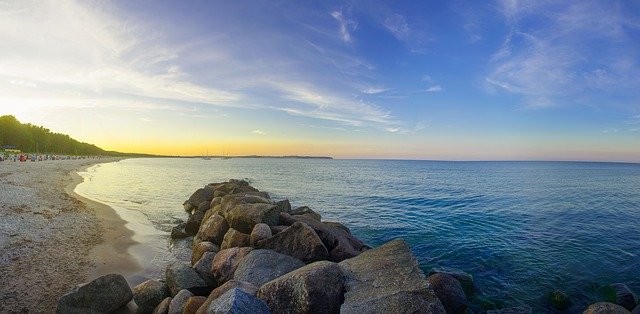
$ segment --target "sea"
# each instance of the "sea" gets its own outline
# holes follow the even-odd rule
[[[619,282],[624,283],[640,294],[640,164],[572,162],[458,162],[441,161],[238,158],[205,160],[201,158],[134,158],[92,166],[81,174],[86,180],[75,188],[77,193],[113,207],[137,234],[135,239],[140,243],[129,250],[142,252],[143,267],[161,275],[163,265],[168,261],[167,250],[170,229],[180,220],[188,219],[181,204],[197,189],[208,183],[243,178],[275,200],[289,199],[293,207],[308,206],[322,215],[322,220],[343,222],[359,239],[374,247],[396,238],[403,238],[411,247],[423,271],[428,274],[433,268],[452,268],[470,273],[482,298],[503,306],[529,305],[537,312],[544,312],[548,293],[556,289],[564,290],[572,299],[577,308],[600,299],[598,289],[603,285]]]

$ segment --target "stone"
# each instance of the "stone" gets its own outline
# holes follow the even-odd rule
[[[299,207],[290,211],[289,212],[290,215],[294,216],[298,215],[299,216],[306,216],[310,218],[314,219],[318,221],[321,221],[321,215],[317,213],[310,208],[306,206],[302,206],[304,207]]]
[[[211,272],[211,269],[213,261],[217,252],[205,252],[203,255],[193,267],[193,268],[200,277],[204,279],[208,286],[215,286],[216,284],[215,278]]]
[[[256,247],[258,241],[259,241],[270,238],[272,236],[272,232],[270,227],[267,224],[261,223],[255,225],[251,233],[250,238],[250,244],[252,247]]]
[[[275,226],[270,226],[270,231],[271,229],[272,236],[278,233],[279,233],[289,227],[289,225],[277,225]]]
[[[445,309],[431,288],[409,247],[404,241],[397,239],[389,242],[377,248],[366,251],[355,257],[343,261],[338,264],[343,272],[345,280],[345,289],[344,302],[341,307],[341,313],[445,313]]]
[[[289,226],[296,222],[290,214],[285,212],[280,212],[279,215],[279,224]]]
[[[252,294],[250,295],[255,295],[258,288],[252,284],[243,282],[236,280],[230,280],[225,283],[212,291],[205,302],[200,308],[197,312],[197,314],[204,314],[213,300],[217,299],[219,297],[223,294],[232,289],[237,288],[241,289],[247,293]]]
[[[622,306],[607,302],[599,302],[591,305],[582,313],[585,314],[626,314],[631,313]]]
[[[554,290],[548,294],[548,302],[555,308],[562,311],[569,309],[572,305],[573,303],[571,299],[569,298],[567,294],[560,290]]]
[[[233,247],[235,248],[225,249],[217,253],[213,260],[211,268],[211,272],[215,279],[218,284],[222,284],[231,279],[232,279],[235,272],[241,260],[254,249],[250,247]]]
[[[632,311],[631,310],[631,314],[640,314],[640,304]],[[640,303],[640,302],[637,302],[639,303]]]
[[[257,297],[265,302],[273,313],[339,313],[344,296],[344,281],[342,272],[340,268],[336,263],[325,261],[320,261],[305,266],[284,275],[266,283],[260,287],[257,293]]]
[[[185,238],[189,236],[186,231],[185,229],[186,227],[186,222],[183,222],[173,227],[171,231],[170,237],[173,239],[178,239]]]
[[[206,297],[198,296],[194,296],[190,298],[189,298],[186,303],[183,311],[182,314],[193,314],[197,313],[198,309],[202,306],[207,299]]]
[[[174,296],[181,290],[188,290],[195,295],[204,295],[211,290],[204,279],[199,276],[194,269],[187,265],[180,262],[174,262],[167,266],[165,273],[166,282],[169,288],[171,295]]]
[[[168,298],[163,299],[158,306],[154,309],[153,314],[166,314],[168,313],[170,304],[172,299],[171,297],[166,297]]]
[[[239,288],[235,288],[228,291],[209,304],[206,313],[225,314],[230,313],[239,314],[243,313],[262,314],[270,314],[271,312],[265,303],[261,300]]]
[[[133,298],[133,294],[127,282],[123,276],[118,274],[110,274],[101,276],[90,282],[82,285],[77,286],[71,291],[59,298],[57,304],[56,313],[87,312],[85,313],[112,312],[126,305]]]
[[[327,249],[312,228],[305,224],[300,222],[296,222],[288,228],[268,239],[264,240],[258,242],[258,247],[270,249],[280,253],[288,255],[299,259],[306,263],[309,263],[321,260],[326,260],[329,256]]]
[[[532,313],[532,309],[530,307],[526,306],[516,306],[518,307],[503,308],[505,309],[495,310],[491,310],[487,311],[487,314],[530,314]]]
[[[221,190],[216,190],[214,193],[214,199],[216,198],[220,198],[220,199],[224,196],[228,194],[228,193],[225,192]]]
[[[173,298],[170,303],[169,307],[168,314],[180,314],[183,312],[187,302],[189,298],[190,298],[194,295],[188,290],[184,289],[185,290],[180,290]]]
[[[245,204],[274,204],[270,199],[251,194],[231,194],[223,197],[221,201],[221,212],[226,213],[234,207],[238,205]]]
[[[201,188],[195,191],[183,205],[184,205],[186,211],[190,212],[194,209],[198,208],[201,203],[205,201],[209,201],[210,202],[213,198],[214,189],[210,186],[206,186],[203,188]]]
[[[189,217],[186,223],[185,228],[186,233],[191,236],[196,235],[203,220],[207,211],[210,209],[210,202],[204,200],[199,206]]]
[[[445,309],[447,313],[464,313],[468,308],[468,304],[465,293],[459,281],[449,274],[443,273],[435,273],[427,278],[428,282]]]
[[[194,246],[191,260],[191,264],[194,265],[197,263],[205,252],[215,252],[217,253],[220,249],[221,248],[217,245],[207,241],[202,241],[204,242],[200,242]]]
[[[304,266],[306,264],[293,257],[275,252],[276,251],[261,249],[255,249],[245,256],[239,264],[234,274],[234,279],[244,282],[247,282],[259,287],[272,280],[288,273]]]
[[[166,298],[169,297],[169,291],[168,286],[164,283],[160,282],[156,280],[147,280],[132,289],[133,294],[133,298],[138,307],[140,313],[152,313],[157,306]]]
[[[430,276],[437,273],[444,273],[449,275],[455,278],[461,285],[464,291],[467,298],[471,298],[476,292],[474,283],[472,275],[462,271],[456,269],[448,268],[435,268],[429,273],[429,277]]]
[[[224,236],[223,241],[221,245],[221,249],[226,249],[234,247],[245,247],[249,246],[250,242],[250,235],[240,232],[232,228],[230,228]]]
[[[284,199],[286,200],[279,201],[275,203],[279,211],[283,212],[288,213],[291,211],[291,205],[288,199]]]
[[[255,225],[259,223],[264,223],[268,225],[277,225],[279,220],[279,214],[280,212],[276,206],[272,204],[255,203],[253,204],[243,204],[237,205],[226,212],[224,212],[224,217],[232,228],[244,233],[250,233]]]
[[[216,213],[207,218],[201,225],[197,234],[197,237],[203,241],[207,241],[216,244],[221,244],[223,240],[225,235],[229,229],[229,224],[220,214]]]
[[[615,296],[616,300],[615,304],[619,305],[625,308],[630,311],[634,310],[636,306],[636,297],[633,293],[625,284],[621,283],[615,283],[610,285],[615,292]]]

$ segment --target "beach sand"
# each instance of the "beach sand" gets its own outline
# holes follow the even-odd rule
[[[97,163],[118,161],[118,158],[97,160],[74,160],[16,163],[12,162],[0,162],[0,312],[55,312],[57,299],[78,284],[107,273],[117,272],[125,275],[137,272],[140,268],[136,260],[127,253],[127,249],[135,243],[132,239],[133,232],[125,228],[125,223],[112,208],[77,195],[72,189],[84,179],[75,173]]]

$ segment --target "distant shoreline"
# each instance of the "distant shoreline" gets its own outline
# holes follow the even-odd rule
[[[270,156],[254,155],[232,156],[216,156],[210,155],[212,156],[174,156],[177,158],[203,158],[226,159],[249,158],[255,158],[286,159],[326,159],[331,160],[335,158],[326,156],[299,156],[295,155],[285,156]]]

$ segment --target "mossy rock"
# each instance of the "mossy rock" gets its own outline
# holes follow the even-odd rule
[[[562,311],[569,309],[573,304],[572,300],[571,300],[567,294],[560,290],[556,290],[549,293],[548,298],[549,303],[555,308]]]

